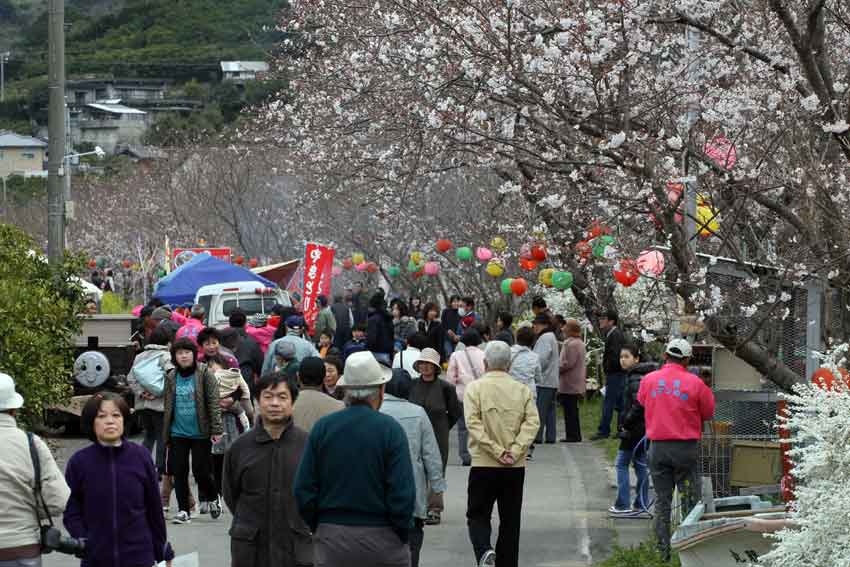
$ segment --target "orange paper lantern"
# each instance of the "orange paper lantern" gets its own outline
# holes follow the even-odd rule
[[[445,253],[449,251],[453,247],[453,243],[447,239],[441,239],[437,241],[435,248],[440,253]]]
[[[640,274],[636,264],[633,260],[623,259],[615,267],[613,273],[616,280],[625,287],[629,287],[638,281]]]
[[[241,266],[242,265],[243,265],[245,260],[244,256],[240,256],[242,255],[238,256],[234,259],[234,263]]]
[[[258,265],[258,259],[256,258],[251,258],[249,261],[249,267],[252,268],[256,268]]]
[[[522,278],[514,278],[510,284],[510,288],[513,294],[517,296],[522,296],[528,289],[528,284],[526,280]]]
[[[542,245],[536,245],[531,248],[531,255],[532,259],[538,262],[542,262],[546,260],[547,254],[545,247]]]

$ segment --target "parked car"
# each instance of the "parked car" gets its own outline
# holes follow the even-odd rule
[[[287,291],[277,288],[264,287],[256,281],[243,281],[203,286],[198,291],[195,298],[195,303],[204,306],[206,313],[206,325],[219,328],[228,326],[230,314],[239,307],[248,317],[266,315],[275,304],[291,306],[291,301]]]

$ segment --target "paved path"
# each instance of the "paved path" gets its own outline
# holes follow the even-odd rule
[[[625,545],[635,545],[649,533],[649,522],[637,520],[619,520],[617,525],[607,518],[606,512],[614,497],[607,464],[602,451],[588,443],[576,444],[539,445],[526,474],[520,559],[522,567],[571,567],[588,566],[605,558],[615,542]],[[474,566],[474,560],[466,529],[465,512],[468,468],[457,466],[455,445],[456,437],[452,436],[453,446],[447,474],[449,489],[445,499],[446,507],[441,525],[426,528],[421,567]],[[197,553],[200,565],[226,567],[229,563],[229,540],[227,533],[231,517],[227,512],[216,522],[205,516],[197,516],[189,526],[168,525],[170,539],[178,555]],[[80,563],[70,557],[54,554],[45,557],[45,567],[76,567]],[[86,444],[83,440],[60,440],[60,460],[66,459],[69,452]],[[494,544],[498,522],[494,513]],[[190,567],[194,561],[186,561],[186,567]]]

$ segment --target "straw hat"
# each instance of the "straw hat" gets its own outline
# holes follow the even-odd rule
[[[436,368],[438,374],[441,369],[439,353],[435,349],[429,348],[425,348],[420,354],[418,359],[413,364],[413,369],[420,373],[419,367],[420,363],[432,363]]]
[[[365,351],[353,353],[347,357],[344,370],[344,374],[337,383],[337,387],[347,388],[376,387],[388,383],[392,378],[392,370],[380,364],[375,358],[371,352]]]

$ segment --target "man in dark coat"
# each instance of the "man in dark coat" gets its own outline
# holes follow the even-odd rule
[[[229,317],[229,326],[237,332],[236,341],[232,342],[228,336],[223,336],[224,346],[232,351],[239,362],[242,375],[252,392],[252,397],[255,397],[255,384],[261,375],[264,358],[262,350],[256,340],[246,332],[247,317],[245,313],[238,309],[233,311]]]
[[[346,304],[342,295],[335,295],[334,302],[330,308],[336,322],[336,330],[334,336],[334,346],[342,350],[347,342],[352,339],[352,329],[354,325],[354,317],[351,308]]]
[[[367,349],[372,352],[375,358],[389,366],[391,362],[394,348],[394,331],[392,317],[386,310],[386,302],[382,293],[377,293],[371,298],[370,303],[367,327]]]
[[[223,480],[223,496],[226,504],[233,514],[233,523],[230,530],[232,567],[257,567],[261,566],[292,567],[313,565],[313,554],[310,530],[301,518],[293,493],[294,480],[308,437],[306,433],[292,424],[293,405],[298,396],[298,388],[294,377],[276,372],[262,376],[257,385],[258,406],[261,419],[258,426],[238,438],[225,456]]]
[[[625,336],[618,327],[618,314],[612,309],[599,317],[599,329],[605,341],[603,360],[603,368],[605,375],[605,392],[602,415],[597,434],[591,440],[607,439],[611,433],[611,422],[615,409],[618,415],[617,430],[622,419],[623,397],[626,376],[620,364],[620,353],[625,341]]]

